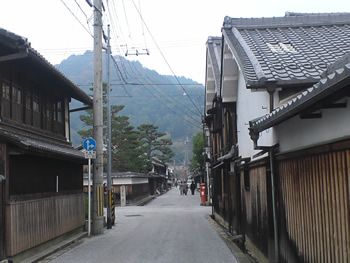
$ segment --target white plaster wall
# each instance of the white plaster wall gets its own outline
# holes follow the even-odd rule
[[[248,89],[246,88],[246,84],[243,77],[242,73],[240,70],[238,81],[237,108],[237,125],[238,133],[239,155],[244,158],[251,157],[260,151],[254,150],[254,146],[253,142],[250,138],[249,131],[249,121],[257,118],[269,113],[269,94],[265,91],[259,91]],[[258,145],[263,146],[270,146],[275,143],[274,134],[271,128],[266,132],[262,132],[258,141]]]
[[[115,185],[123,185],[140,184],[148,184],[148,178],[112,178],[112,184]],[[83,180],[83,185],[86,186],[88,185],[88,180],[89,179],[85,178]],[[104,178],[103,183],[107,183],[107,180],[105,179]],[[92,184],[92,178],[91,180],[91,186]]]
[[[289,151],[298,149],[318,144],[327,143],[325,142],[338,139],[350,135],[350,110],[349,99],[346,99],[347,103],[347,108],[339,109],[322,109],[322,118],[316,119],[300,119],[299,115],[282,123],[275,127],[276,136],[278,137],[281,152]],[[346,100],[342,100],[343,103]]]
[[[137,184],[148,184],[148,178],[113,178],[113,185],[120,185]]]

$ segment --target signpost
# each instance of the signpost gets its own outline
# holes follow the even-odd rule
[[[83,144],[85,151],[84,150],[85,156],[85,158],[88,159],[88,236],[90,236],[91,230],[91,159],[95,159],[96,157],[96,152],[94,151],[96,147],[96,141],[92,138],[88,138],[84,140]]]

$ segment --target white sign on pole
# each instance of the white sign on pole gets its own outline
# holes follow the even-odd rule
[[[96,151],[84,151],[85,157],[85,159],[96,159]]]

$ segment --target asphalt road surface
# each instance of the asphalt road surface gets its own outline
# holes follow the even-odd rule
[[[232,263],[237,262],[229,249],[206,218],[211,212],[211,207],[200,206],[200,197],[197,191],[193,197],[190,193],[186,195],[180,195],[179,190],[174,188],[165,194],[157,198],[145,206],[116,207],[116,225],[110,230],[105,230],[102,235],[87,238],[78,245],[51,261],[52,263],[83,262],[152,263]]]

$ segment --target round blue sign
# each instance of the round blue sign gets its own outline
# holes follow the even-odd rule
[[[96,141],[92,138],[89,138],[85,139],[83,143],[84,149],[88,151],[91,151],[95,150],[96,146]]]

